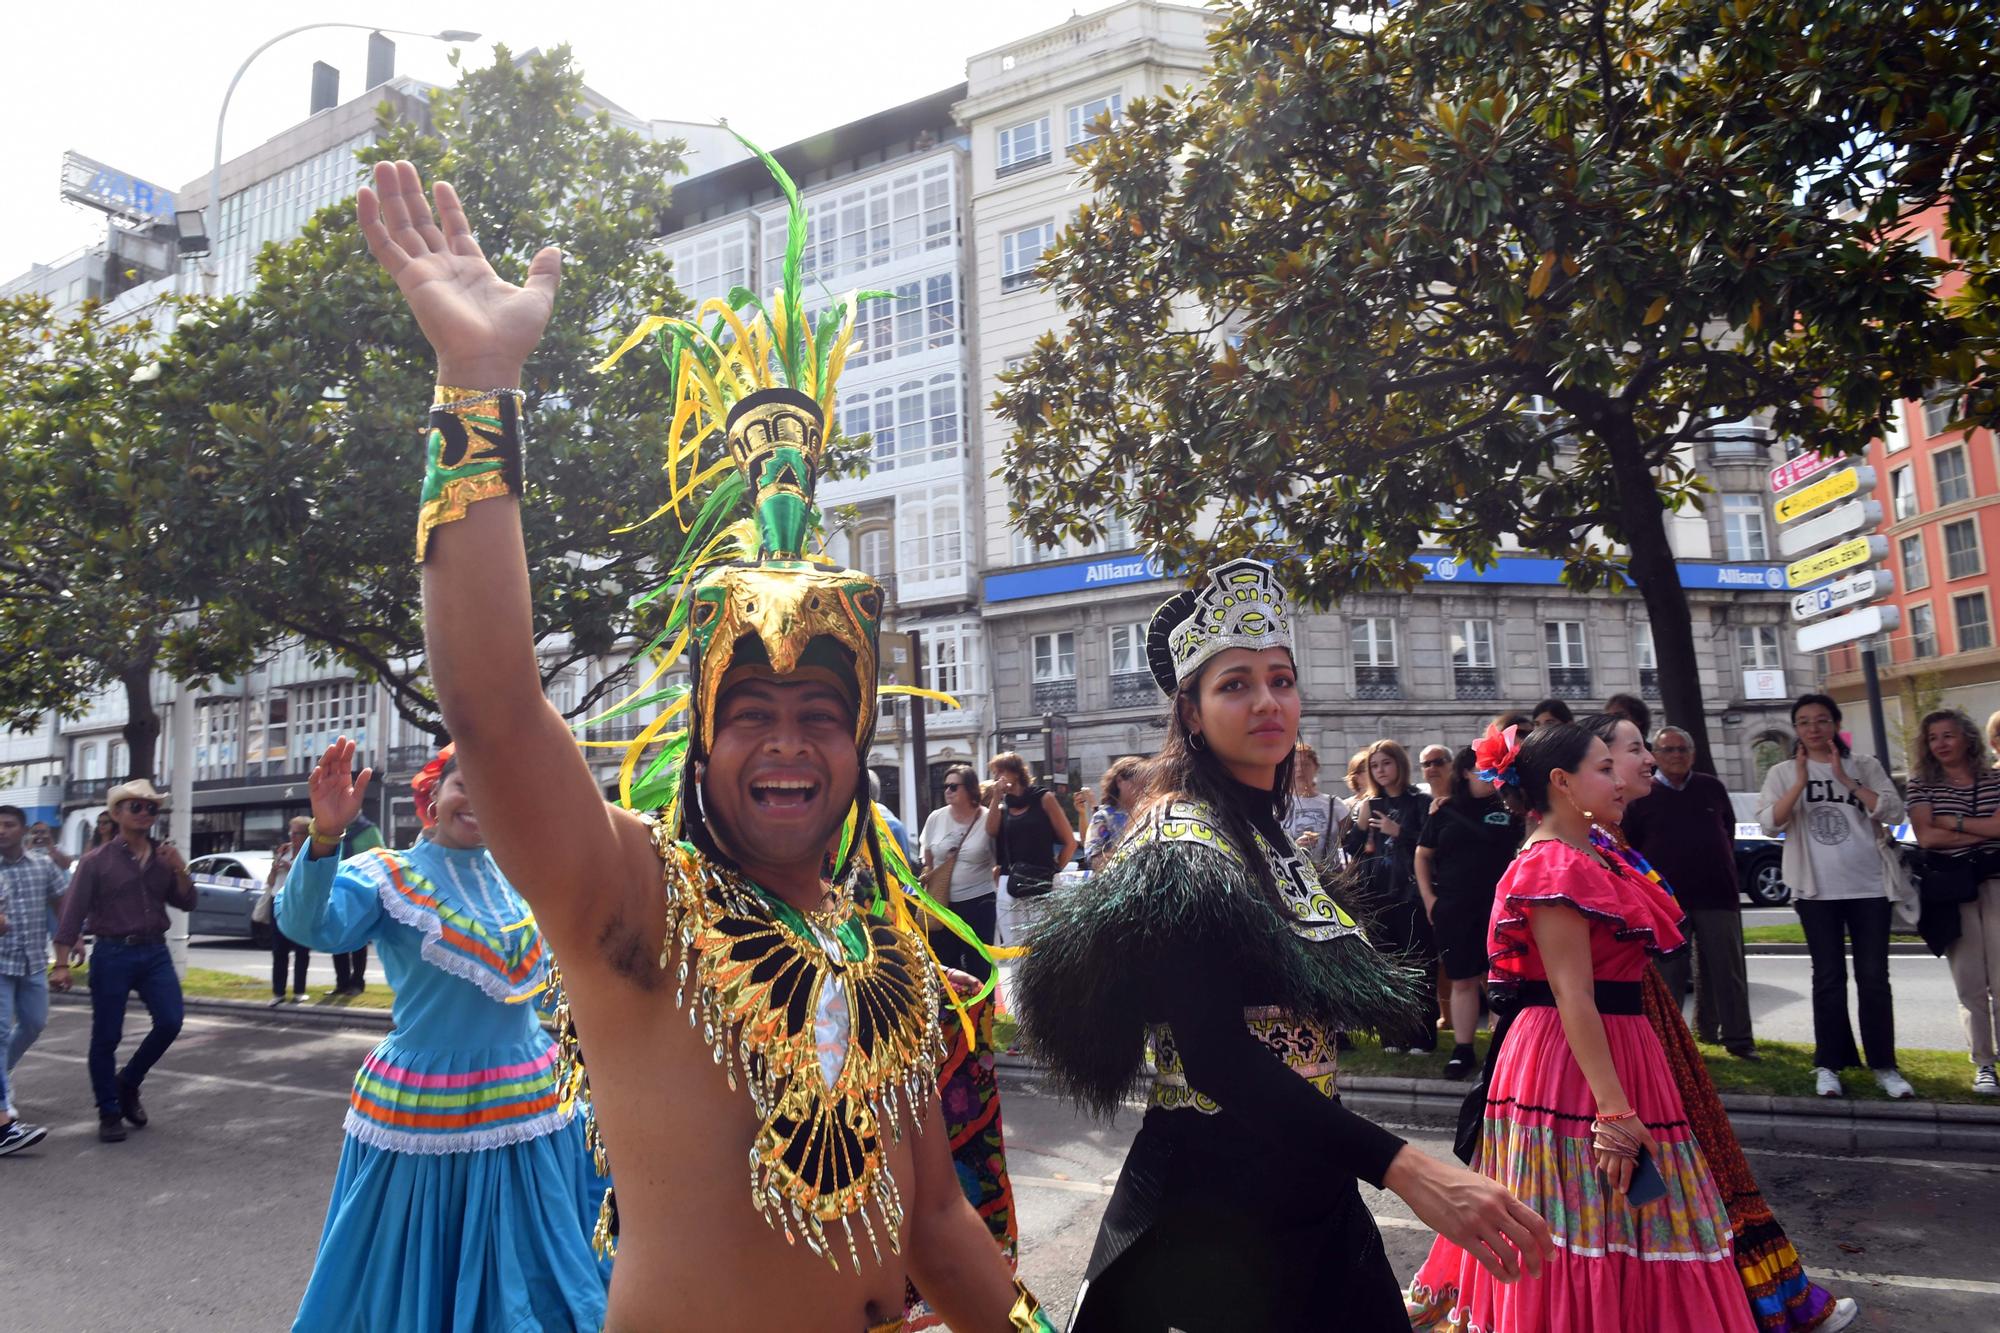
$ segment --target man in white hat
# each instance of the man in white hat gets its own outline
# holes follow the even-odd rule
[[[120,835],[83,856],[77,867],[56,934],[56,963],[49,975],[52,990],[70,989],[69,957],[85,929],[97,937],[90,982],[94,1020],[87,1064],[100,1117],[99,1139],[113,1143],[126,1139],[125,1121],[142,1128],[149,1122],[138,1092],[145,1075],[178,1036],[184,1018],[183,996],[165,938],[170,925],[166,905],[192,911],[197,897],[184,859],[176,848],[153,838],[153,825],[168,801],[148,780],[134,779],[113,787],[107,795],[108,810]],[[152,1017],[152,1027],[122,1071],[114,1068],[129,996],[136,991]]]

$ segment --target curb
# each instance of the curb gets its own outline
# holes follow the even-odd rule
[[[1916,1101],[1880,1101],[1727,1093],[1720,1097],[1738,1139],[1745,1144],[1798,1146],[1855,1151],[1930,1149],[2000,1151],[2000,1106]],[[1391,1077],[1340,1077],[1342,1101],[1351,1108],[1404,1117],[1418,1124],[1454,1124],[1470,1082]]]
[[[1745,942],[1745,957],[1768,956],[1809,956],[1809,946],[1802,943],[1778,942]],[[1888,948],[1889,956],[1909,956],[1934,957],[1929,948],[1920,942],[1892,940]]]
[[[386,1032],[394,1026],[390,1010],[379,1010],[290,1004],[275,1008],[259,1002],[185,996],[183,1003],[187,1013],[229,1017],[234,1020],[276,1027],[328,1027]],[[88,993],[51,993],[51,1005],[89,1007]]]

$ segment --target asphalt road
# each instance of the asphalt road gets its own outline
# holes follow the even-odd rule
[[[17,1101],[24,1118],[52,1126],[39,1148],[0,1160],[0,1327],[13,1333],[231,1333],[286,1327],[310,1270],[339,1144],[347,1085],[372,1035],[194,1016],[146,1086],[153,1125],[116,1146],[97,1143],[83,1062],[88,1012],[58,1005],[45,1035],[16,1070]],[[1830,1286],[1863,1302],[1862,1330],[2000,1329],[2000,1290],[1992,1258],[2000,1230],[1992,1200],[2000,1185],[2000,1154],[1854,1157],[1813,1151],[1752,1151],[1753,1165],[1811,1268]],[[1005,1128],[1024,1241],[1023,1275],[1055,1311],[1067,1311],[1137,1116],[1128,1113],[1109,1125],[1084,1120],[1024,1077],[1005,1082]],[[1428,1249],[1429,1233],[1391,1196],[1370,1193],[1395,1265],[1407,1277]],[[1438,1131],[1407,1131],[1427,1151],[1446,1151]]]

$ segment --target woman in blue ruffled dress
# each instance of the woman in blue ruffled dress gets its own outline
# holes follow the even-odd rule
[[[547,990],[548,959],[530,912],[490,859],[449,746],[412,783],[425,833],[408,851],[379,848],[343,861],[339,835],[360,810],[373,770],[351,776],[355,745],[344,738],[330,746],[310,777],[314,827],[276,900],[277,925],[290,939],[331,954],[375,943],[395,997],[393,1030],[364,1060],[352,1087],[342,1150],[316,1263],[294,1324],[294,1333],[395,1330],[483,1333],[601,1329],[609,1268],[593,1252],[591,1237],[606,1183],[593,1169],[579,1112],[561,1095],[557,1045],[542,1028],[534,1001]]]

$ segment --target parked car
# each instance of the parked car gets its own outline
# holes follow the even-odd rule
[[[1734,843],[1736,864],[1742,893],[1758,906],[1785,906],[1791,902],[1791,891],[1782,878],[1782,834],[1775,837],[1765,834],[1757,818],[1757,794],[1731,793],[1732,806],[1737,818]],[[1916,848],[1913,825],[1906,822],[1888,829],[1907,855]]]
[[[272,926],[252,921],[251,912],[263,889],[274,858],[271,851],[243,851],[204,855],[188,863],[196,891],[197,902],[188,924],[190,934],[245,938],[268,948],[272,938]]]

